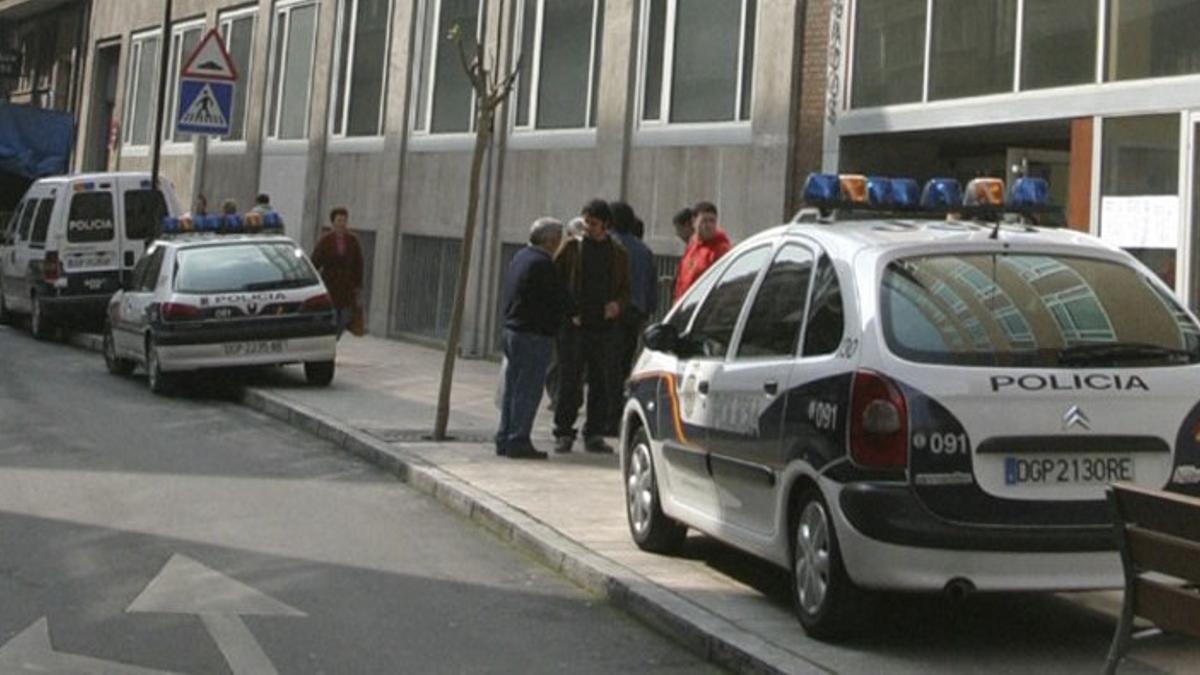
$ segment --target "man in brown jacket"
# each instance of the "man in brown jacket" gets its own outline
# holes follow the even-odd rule
[[[311,259],[321,276],[330,294],[337,316],[339,340],[361,302],[360,296],[363,283],[363,255],[358,239],[348,228],[348,210],[339,206],[331,211],[330,218],[333,228],[318,240]]]
[[[586,420],[583,430],[585,450],[589,452],[613,452],[602,438],[616,427],[609,405],[614,388],[622,386],[616,352],[618,344],[617,320],[630,303],[631,283],[626,249],[607,232],[612,218],[607,202],[597,199],[586,204],[581,212],[587,232],[582,239],[568,238],[556,254],[555,264],[578,306],[578,316],[562,328],[558,342],[559,379],[555,413],[556,453],[571,452],[576,434],[575,426],[582,401],[583,376],[585,372],[588,386]]]

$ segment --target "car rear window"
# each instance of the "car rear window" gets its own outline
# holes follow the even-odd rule
[[[1176,300],[1131,265],[1097,259],[1046,254],[1003,254],[981,253],[911,257],[889,263],[883,275],[880,300],[882,327],[888,348],[899,357],[922,363],[975,366],[1080,367],[1132,365],[1170,365],[1200,362],[1200,328]]]
[[[73,243],[87,243],[111,241],[115,234],[113,196],[111,192],[104,191],[79,192],[72,195],[67,226],[67,240]]]
[[[177,292],[198,294],[276,290],[305,287],[317,284],[318,280],[314,270],[299,248],[292,244],[281,242],[264,242],[200,247],[181,250],[177,256],[175,275],[175,288]]]

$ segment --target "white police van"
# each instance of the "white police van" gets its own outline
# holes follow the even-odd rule
[[[163,217],[180,211],[170,182],[163,179],[159,190],[153,190],[149,173],[103,173],[41,178],[29,188],[0,236],[0,322],[7,322],[14,313],[29,315],[31,332],[39,339],[51,336],[57,326],[100,322],[110,296],[121,287]]]
[[[997,591],[1095,589],[1123,585],[1103,488],[1118,480],[1197,495],[1200,481],[1200,325],[1157,277],[1130,255],[1084,234],[1011,222],[974,220],[971,211],[998,217],[1005,188],[999,181],[973,181],[964,207],[955,180],[935,180],[920,191],[915,181],[816,175],[806,185],[806,200],[826,207],[866,198],[862,211],[809,211],[793,223],[757,235],[728,252],[645,337],[647,347],[634,370],[622,422],[622,463],[631,535],[642,549],[670,553],[692,527],[791,570],[798,619],[814,637],[839,637],[860,627],[873,590]],[[1022,178],[1009,194],[1014,209],[1044,200],[1045,183]]]
[[[146,369],[150,390],[160,394],[172,393],[182,372],[216,368],[303,363],[308,383],[327,386],[334,376],[337,328],[332,300],[311,261],[294,241],[282,235],[282,223],[276,213],[247,216],[258,221],[244,224],[239,216],[209,216],[196,223],[197,231],[181,231],[180,219],[167,218],[163,225],[164,237],[154,242],[134,269],[130,282],[109,300],[104,335],[104,359],[110,373],[127,376],[139,365]]]

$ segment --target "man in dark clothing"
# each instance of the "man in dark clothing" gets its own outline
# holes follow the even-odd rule
[[[583,431],[585,450],[592,452],[613,452],[602,438],[614,425],[611,416],[611,387],[620,386],[615,350],[618,344],[617,321],[630,303],[630,284],[628,255],[624,247],[608,234],[608,228],[612,218],[608,204],[602,200],[592,200],[580,212],[585,220],[586,234],[582,240],[571,239],[565,242],[555,259],[555,264],[577,303],[579,322],[564,326],[558,340],[559,384],[555,415],[556,452],[570,452],[576,433],[575,427],[582,398],[583,376],[585,370],[588,387],[586,421]]]
[[[563,223],[550,218],[541,218],[532,225],[528,246],[517,253],[505,274],[502,301],[504,309],[504,353],[507,360],[504,376],[500,426],[495,439],[497,453],[515,459],[546,459],[548,455],[532,446],[530,437],[556,336],[566,317],[574,313],[573,302],[555,267],[552,255],[560,246],[563,235]]]
[[[617,351],[618,377],[617,386],[611,388],[611,435],[616,435],[624,400],[623,392],[624,384],[631,372],[638,351],[640,336],[650,316],[654,315],[657,305],[657,277],[653,254],[635,233],[638,220],[633,210],[627,203],[618,201],[609,204],[615,236],[626,249],[628,253],[631,282],[631,296],[629,306],[618,319],[619,343]]]

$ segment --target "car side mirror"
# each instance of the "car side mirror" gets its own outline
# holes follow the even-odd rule
[[[643,342],[646,348],[655,351],[667,353],[674,353],[679,345],[680,340],[677,328],[669,324],[653,324],[643,332]]]

